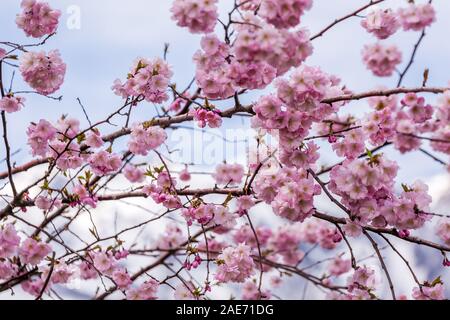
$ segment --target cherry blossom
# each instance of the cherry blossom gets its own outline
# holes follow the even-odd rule
[[[18,27],[24,31],[26,35],[36,38],[39,38],[43,36],[53,34],[56,30],[58,26],[60,15],[61,17],[61,11],[52,9],[47,3],[34,0],[23,0],[21,3],[22,12],[17,15],[16,22]]]
[[[153,150],[160,146],[167,139],[167,135],[164,130],[158,127],[151,127],[147,128],[145,125],[139,124],[134,124],[132,128],[131,137],[130,141],[128,142],[128,146],[131,152],[135,154],[143,155],[143,156],[147,155],[149,151]]]
[[[190,33],[189,46],[181,48],[183,61],[171,53],[180,43],[165,44],[161,57],[141,58],[136,46],[127,46],[128,53],[136,58],[127,73],[112,82],[110,93],[121,101],[116,106],[83,104],[85,91],[75,96],[51,96],[65,84],[73,89],[73,77],[66,77],[67,68],[58,49],[57,29],[62,12],[39,0],[22,0],[15,25],[38,42],[24,43],[5,38],[0,47],[0,101],[2,150],[0,160],[0,293],[29,295],[39,300],[70,295],[72,291],[61,292],[63,287],[80,284],[80,290],[98,300],[109,299],[150,300],[168,298],[198,300],[233,298],[256,300],[286,298],[292,285],[305,285],[307,297],[343,300],[413,299],[418,300],[446,300],[445,276],[424,282],[411,253],[424,249],[431,261],[437,261],[432,272],[439,274],[450,265],[450,219],[439,201],[444,200],[446,185],[407,170],[416,159],[432,173],[450,170],[450,83],[438,83],[442,78],[432,63],[412,85],[405,85],[422,53],[426,29],[437,19],[439,3],[411,1],[397,9],[382,1],[370,1],[310,34],[306,14],[325,14],[310,0],[240,0],[232,1],[206,0],[172,0],[169,14],[177,25]],[[355,61],[340,57],[342,45],[335,45],[332,51],[324,51],[329,31],[347,23],[376,38],[376,43],[361,43],[363,64],[381,83],[371,88],[370,74],[339,77],[328,72],[334,60],[323,61],[331,55],[342,60],[349,71]],[[227,149],[226,155],[214,150],[214,161],[206,163],[197,133],[222,137],[211,146]],[[382,41],[405,31],[418,31],[418,41],[410,46]],[[25,137],[29,152],[20,152],[21,128],[17,125],[27,120]],[[33,112],[42,112],[34,103],[47,103],[53,113],[33,119]],[[183,131],[183,138],[195,137],[175,146],[171,134]],[[403,264],[412,275],[401,278],[393,270]],[[229,147],[246,146],[234,155],[227,151]],[[228,140],[228,133],[237,134],[242,141]],[[99,100],[104,89],[92,87]],[[407,295],[399,284],[413,288]],[[344,43],[350,51],[355,39]],[[411,251],[402,256],[400,245]],[[13,76],[20,71],[23,83]],[[188,159],[183,148],[195,155]],[[170,40],[165,29],[159,35]],[[74,58],[64,50],[68,62]],[[313,55],[313,49],[326,55]]]
[[[232,184],[239,184],[242,180],[244,173],[244,169],[242,165],[238,164],[220,164],[216,166],[216,168],[215,172],[213,176],[214,177],[217,184],[225,184],[223,185]]]
[[[384,45],[380,43],[376,43],[372,45],[365,45],[362,52],[363,60],[367,68],[372,71],[374,75],[381,77],[391,76],[396,66],[402,62],[402,54],[395,45]]]
[[[162,103],[169,99],[166,91],[173,73],[172,72],[170,67],[166,62],[159,58],[151,60],[143,58],[138,58],[134,63],[128,75],[126,82],[122,84],[120,80],[116,79],[112,88],[116,95],[118,95],[124,98],[131,96],[137,97],[142,96],[146,101],[156,103]]]
[[[143,182],[145,179],[144,171],[137,167],[133,165],[126,165],[123,171],[124,175],[127,179],[129,181],[133,183],[139,182]]]
[[[9,224],[3,226],[0,230],[0,258],[8,258],[16,254],[18,248],[20,243],[20,238],[17,233],[13,225]]]
[[[361,21],[361,25],[369,32],[374,34],[378,39],[382,40],[387,38],[396,32],[400,26],[397,16],[391,9],[377,9],[379,10],[374,10],[369,13],[364,20]]]
[[[432,5],[428,3],[426,4],[418,4],[410,3],[407,7],[403,7],[398,9],[398,15],[403,28],[405,31],[409,30],[420,31],[426,27],[432,24],[435,20],[435,11]]]
[[[20,245],[19,254],[21,261],[25,264],[37,265],[51,252],[51,248],[48,244],[34,240],[36,239],[28,238]]]
[[[171,9],[173,15],[172,18],[176,21],[178,26],[188,28],[191,33],[208,33],[213,31],[218,17],[217,8],[217,0],[175,0]]]
[[[20,71],[25,81],[34,89],[41,94],[48,95],[57,91],[63,83],[66,70],[66,65],[61,58],[58,50],[51,50],[48,54],[44,51],[38,52],[27,52],[20,57]]]
[[[7,113],[11,113],[19,111],[22,107],[24,107],[25,98],[17,96],[18,97],[10,96],[6,96],[0,100],[0,110],[2,111],[6,111]]]
[[[225,248],[219,256],[217,261],[218,265],[217,273],[215,275],[215,279],[220,282],[235,282],[242,283],[249,277],[253,274],[254,270],[254,264],[253,260],[250,256],[250,247],[244,244],[239,244],[238,246]]]
[[[149,280],[140,285],[139,287],[130,289],[126,292],[126,296],[128,300],[152,300],[156,299],[157,295],[157,291],[159,286],[159,282],[153,279],[149,279]]]
[[[120,167],[122,163],[120,156],[116,154],[112,154],[104,150],[99,152],[95,153],[90,156],[88,161],[93,172],[98,175],[104,175],[112,172],[116,172]]]

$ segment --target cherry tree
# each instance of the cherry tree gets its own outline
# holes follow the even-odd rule
[[[0,77],[2,132],[0,186],[0,292],[13,295],[17,290],[37,299],[70,297],[69,291],[83,291],[88,299],[207,299],[212,297],[248,299],[301,298],[301,294],[290,296],[285,288],[297,283],[305,284],[303,298],[342,299],[445,299],[444,275],[450,263],[446,256],[450,249],[450,220],[445,213],[431,210],[433,202],[426,184],[412,176],[401,182],[397,175],[405,164],[390,156],[389,149],[401,154],[420,152],[441,165],[443,172],[449,169],[450,141],[450,88],[444,82],[440,87],[427,86],[429,70],[425,70],[422,83],[410,88],[402,85],[428,27],[436,21],[436,14],[432,1],[402,1],[400,8],[389,8],[391,1],[372,0],[312,34],[302,22],[303,15],[313,8],[313,0],[225,0],[229,12],[220,15],[218,0],[173,0],[171,13],[174,24],[202,37],[193,59],[196,71],[190,84],[174,84],[167,46],[160,57],[139,57],[130,64],[129,72],[110,82],[120,104],[100,121],[91,121],[82,102],[78,100],[89,125],[83,128],[82,120],[64,114],[57,122],[37,118],[25,128],[30,160],[16,164],[8,130],[27,109],[27,95],[36,94],[52,100],[64,82],[67,66],[60,51],[47,49],[61,22],[61,11],[38,0],[23,0],[15,13],[17,27],[34,40],[27,44],[17,43],[12,39],[0,42]],[[214,172],[193,172],[193,163],[174,160],[173,147],[168,138],[170,130],[186,123],[209,133],[226,129],[231,120],[249,118],[247,164],[216,161]],[[382,86],[363,92],[354,92],[341,78],[307,62],[314,53],[314,40],[325,37],[335,26],[352,21],[373,37],[371,44],[352,43],[361,53],[361,63],[380,80],[398,76],[396,87]],[[405,249],[410,253],[417,248],[439,258],[440,264],[426,267],[440,270],[441,278],[421,278]],[[419,34],[413,52],[384,40],[399,32]],[[110,224],[101,224],[95,217],[106,203],[120,203],[120,212],[108,215]],[[132,112],[147,105],[155,105],[156,115],[133,123]],[[142,213],[138,222],[126,225],[117,221],[134,209]],[[16,91],[13,84],[16,73],[29,85],[29,91]],[[365,112],[362,116],[352,115],[350,105],[357,100]],[[398,284],[407,281],[413,283],[413,292],[399,292]],[[400,263],[409,271],[399,279],[393,273]],[[331,152],[340,161],[325,165],[323,157]],[[205,173],[215,182],[209,184],[198,178]],[[262,223],[261,216],[266,215],[273,223]],[[362,257],[360,247],[371,253]],[[431,228],[434,234],[422,230]]]

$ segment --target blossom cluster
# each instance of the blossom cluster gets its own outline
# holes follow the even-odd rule
[[[321,102],[326,97],[337,95],[343,92],[338,86],[340,80],[326,74],[316,67],[302,66],[292,73],[289,80],[283,79],[278,79],[275,84],[277,88],[277,95],[262,96],[253,109],[257,115],[253,119],[253,126],[269,130],[277,130],[280,142],[281,152],[281,162],[304,169],[305,164],[311,165],[318,159],[317,147],[313,142],[306,145],[301,141],[308,135],[313,123],[320,122],[338,110],[339,104],[328,105]]]
[[[219,128],[222,124],[222,119],[220,115],[220,110],[214,108],[214,109],[210,110],[203,108],[199,108],[195,109],[191,109],[190,113],[200,128],[204,128],[207,124],[210,128]]]
[[[432,24],[435,20],[435,11],[433,7],[430,3],[424,4],[418,4],[410,3],[407,7],[398,9],[398,13],[402,26],[405,31],[409,30],[420,31],[426,27]]]
[[[397,100],[396,97],[384,99],[373,99],[369,100],[369,104],[376,109],[363,119],[362,129],[363,133],[359,137],[368,137],[369,141],[372,145],[378,146],[383,144],[395,136],[396,130],[395,112],[397,111]]]
[[[8,113],[11,113],[19,111],[22,107],[24,107],[25,98],[18,96],[6,96],[1,99],[0,100],[0,111],[4,111]]]
[[[239,164],[230,164],[224,163],[216,166],[214,175],[212,175],[218,185],[240,184],[244,175],[244,167]]]
[[[56,136],[57,130],[49,121],[42,119],[37,123],[33,123],[28,127],[27,132],[28,140],[28,144],[31,148],[32,154],[34,156],[38,156],[45,157],[49,150],[49,141],[53,140]]]
[[[400,50],[394,45],[384,45],[380,43],[376,43],[372,45],[365,45],[363,49],[362,54],[363,60],[367,68],[372,71],[374,75],[382,77],[386,77],[392,75],[397,65],[401,63],[402,59],[402,54]]]
[[[215,279],[219,282],[223,283],[232,282],[236,282],[241,283],[248,279],[254,272],[254,267],[255,267],[253,259],[251,256],[251,251],[250,247],[244,244],[240,244],[235,247],[226,247],[218,257],[217,262],[218,265],[217,272],[215,275]]]
[[[423,286],[420,288],[417,287],[413,289],[413,293],[412,295],[415,300],[445,300],[445,288],[443,284],[444,283],[435,283],[437,284],[432,284]]]
[[[27,52],[22,55],[20,59],[20,71],[25,81],[40,94],[47,95],[51,94],[57,91],[63,83],[66,70],[66,65],[61,58],[58,50],[53,50],[47,53],[43,51],[39,52]]]
[[[183,233],[179,226],[175,223],[170,223],[166,225],[163,233],[157,239],[155,247],[164,250],[176,249],[186,240],[186,236]]]
[[[213,31],[218,19],[218,15],[217,0],[174,0],[171,10],[172,14],[172,19],[176,21],[178,26],[183,27],[187,27],[191,33],[209,33]]]
[[[439,237],[445,244],[450,246],[450,219],[444,219],[441,219],[437,225],[436,232],[436,233]]]
[[[131,137],[128,143],[128,148],[133,154],[147,156],[148,152],[157,148],[167,139],[167,135],[165,131],[161,128],[152,126],[147,128],[144,124],[137,123],[132,126]]]
[[[169,209],[180,208],[181,206],[181,200],[176,194],[175,185],[176,187],[176,180],[170,176],[170,174],[166,171],[159,173],[157,177],[156,182],[146,186],[142,190],[146,195],[151,197],[157,204],[161,204]]]
[[[118,171],[122,164],[122,160],[120,156],[116,154],[110,153],[106,151],[102,150],[91,155],[88,160],[89,163],[94,174],[102,176],[114,172]]]
[[[226,232],[233,228],[236,223],[236,216],[229,211],[227,207],[221,205],[207,204],[201,204],[196,207],[191,207],[182,209],[181,214],[187,220],[188,225],[192,225],[192,221],[197,221],[199,224],[206,225],[213,223],[220,228],[214,228],[214,232],[219,233]]]
[[[372,292],[375,288],[377,281],[375,274],[375,270],[368,267],[358,267],[354,272],[352,276],[348,279],[347,284],[348,282],[349,299],[355,300],[369,300],[375,298]]]
[[[56,30],[58,26],[60,16],[62,11],[53,9],[47,3],[34,0],[23,0],[21,3],[22,12],[17,15],[16,22],[17,26],[25,32],[27,36],[30,36],[35,38],[39,38],[43,36],[53,34]]]
[[[139,167],[129,164],[124,167],[123,172],[124,175],[128,181],[132,183],[143,182],[145,179],[145,175],[144,171],[139,168]]]
[[[314,213],[314,206],[313,201],[315,196],[321,193],[321,189],[319,185],[315,184],[313,177],[309,175],[305,170],[285,167],[276,172],[270,173],[261,173],[255,181],[254,189],[258,198],[264,201],[272,206],[274,213],[292,221],[303,221]]]
[[[312,0],[266,0],[261,2],[260,10],[258,14],[262,17],[269,23],[273,25],[278,28],[288,28],[297,26],[300,22],[300,18],[306,10],[309,10],[312,6]]]
[[[8,280],[16,275],[21,265],[27,265],[36,266],[40,264],[43,260],[52,250],[48,244],[30,237],[22,241],[15,228],[12,224],[5,224],[0,227],[0,279],[4,280]],[[19,259],[11,259],[16,257]]]
[[[208,35],[202,38],[201,43],[202,50],[197,52],[194,57],[197,66],[196,79],[198,84],[208,98],[226,98],[232,96],[239,89],[262,89],[272,82],[274,78],[287,72],[291,67],[300,65],[312,52],[312,48],[309,42],[308,34],[305,30],[291,31],[276,28],[264,22],[256,16],[246,15],[242,24],[237,27],[236,41],[231,45],[220,40],[214,35]]]
[[[397,173],[398,165],[383,156],[374,156],[368,160],[363,159],[355,160],[347,160],[341,165],[335,167],[331,170],[329,189],[342,198],[342,202],[350,211],[356,223],[364,225],[369,223],[376,226],[384,226],[389,225],[397,227],[401,230],[416,229],[420,227],[431,218],[429,214],[429,206],[432,198],[427,194],[428,187],[418,180],[411,186],[403,185],[403,192],[398,196],[394,191],[394,179]],[[354,230],[355,226],[350,226],[348,230]]]
[[[361,25],[369,32],[374,34],[378,39],[385,39],[395,33],[399,28],[400,24],[395,13],[390,9],[382,10],[384,9],[377,9],[379,10],[374,10],[369,13],[364,20],[361,21]]]
[[[160,103],[165,102],[168,98],[167,90],[171,78],[173,74],[169,65],[162,59],[158,58],[151,60],[143,58],[139,58],[135,62],[132,67],[125,83],[123,84],[119,79],[115,80],[114,84],[112,88],[116,94],[123,98],[134,97],[143,97],[147,102]]]

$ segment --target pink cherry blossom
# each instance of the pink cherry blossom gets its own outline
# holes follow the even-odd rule
[[[51,283],[56,284],[65,284],[69,282],[70,280],[74,275],[74,269],[70,266],[63,262],[58,262],[54,267],[51,276]],[[46,268],[42,274],[41,273],[41,278],[45,279],[49,276],[50,268]]]
[[[76,137],[80,131],[80,123],[77,119],[64,116],[57,120],[56,127],[57,128],[59,133],[60,133],[60,140],[65,140],[63,139],[68,138],[72,139]]]
[[[252,196],[246,195],[244,195],[237,198],[237,212],[241,215],[245,213],[255,205],[255,202]]]
[[[407,93],[401,101],[401,104],[407,108],[407,112],[411,119],[416,123],[422,123],[428,120],[432,117],[434,111],[431,105],[425,104],[425,100],[423,97],[419,97],[414,93]]]
[[[237,229],[233,235],[233,239],[236,244],[243,243],[247,244],[252,248],[257,250],[257,243],[253,231],[249,225],[244,225]],[[259,244],[264,247],[266,246],[273,233],[271,229],[267,226],[264,226],[256,228],[256,236],[257,234]]]
[[[157,291],[159,287],[159,282],[153,279],[149,279],[138,287],[130,289],[126,292],[126,296],[127,300],[153,300],[157,298]]]
[[[49,156],[56,160],[56,164],[58,168],[62,170],[75,169],[79,168],[83,163],[83,159],[81,155],[80,145],[74,142],[68,144],[60,140],[57,140],[50,143]]]
[[[7,51],[5,49],[1,48],[0,49],[0,61],[4,59],[6,57],[7,53]]]
[[[304,11],[309,10],[312,6],[313,0],[266,0],[261,2],[260,13],[261,16],[266,19],[266,21],[272,24],[278,28],[288,28],[297,26],[300,22],[300,17],[303,15]]]
[[[117,268],[119,269],[114,270],[112,274],[112,277],[114,281],[120,289],[127,289],[132,283],[131,277],[130,276],[126,270],[122,268]]]
[[[105,274],[110,274],[115,271],[114,270],[115,264],[116,263],[114,257],[108,253],[104,252],[97,252],[93,257],[93,263],[96,269],[101,272]]]
[[[174,223],[170,223],[166,225],[165,230],[159,237],[156,242],[156,247],[164,250],[165,249],[172,249],[177,248],[185,241],[185,237],[182,230],[181,230],[179,226]]]
[[[162,59],[158,58],[151,60],[143,58],[137,58],[128,75],[127,80],[123,85],[120,80],[116,80],[112,88],[116,95],[126,98],[130,96],[137,97],[142,96],[147,102],[160,103],[167,101],[169,97],[166,92],[171,78],[173,74],[169,65]]]
[[[15,276],[16,275],[18,271],[18,266],[13,264],[10,262],[6,260],[4,261],[0,261],[0,279],[3,280],[8,280]]]
[[[436,18],[435,15],[435,11],[433,7],[430,3],[422,4],[417,4],[411,3],[407,6],[398,9],[398,14],[401,23],[405,31],[409,30],[420,31],[434,22]]]
[[[21,283],[21,288],[26,292],[35,297],[39,296],[42,291],[43,287],[44,289],[45,280],[40,277],[35,277],[33,278],[28,280]],[[47,288],[48,290],[48,285]]]
[[[66,70],[66,65],[61,58],[58,50],[54,50],[47,53],[43,51],[39,52],[27,52],[22,55],[20,59],[20,71],[25,81],[34,89],[41,94],[48,95],[57,91],[63,83]]]
[[[191,180],[191,175],[189,171],[188,170],[187,165],[179,174],[179,180],[182,181],[186,182],[190,180]]]
[[[27,133],[28,139],[28,143],[31,147],[33,156],[38,156],[45,157],[49,149],[49,141],[53,140],[56,136],[57,130],[51,123],[45,120],[41,119],[37,124],[32,123],[28,128]]]
[[[282,226],[269,238],[268,243],[268,248],[272,250],[276,254],[281,256],[284,263],[287,264],[297,265],[304,257],[305,253],[299,249],[301,238],[299,231],[299,226],[296,224],[292,224],[290,225]]]
[[[80,204],[81,204],[95,208],[97,203],[97,198],[88,191],[85,186],[84,186],[80,184],[76,184],[73,188],[72,193],[73,191],[74,201],[70,204],[73,206]]]
[[[336,257],[329,263],[328,268],[329,271],[331,275],[335,276],[339,276],[346,273],[351,270],[351,260],[340,258],[342,257]]]
[[[359,290],[368,291],[375,289],[376,282],[375,273],[373,269],[366,267],[358,267],[354,272],[352,276],[348,279],[349,291],[351,292],[355,291],[358,292]]]
[[[37,38],[54,33],[58,27],[59,19],[61,15],[61,11],[52,9],[47,3],[34,0],[23,0],[21,3],[22,12],[17,15],[16,22],[17,26],[21,29],[23,29],[27,36]]]
[[[98,130],[92,130],[87,134],[85,142],[87,146],[91,147],[92,148],[99,148],[103,146],[104,142]]]
[[[380,43],[377,43],[372,45],[365,45],[363,49],[362,54],[363,60],[367,68],[372,71],[374,75],[381,77],[387,77],[392,75],[397,65],[402,62],[402,54],[395,45],[384,45]]]
[[[446,245],[450,246],[450,219],[446,218],[442,218],[439,222],[436,227],[436,233],[438,236]]]
[[[7,113],[11,113],[19,111],[22,107],[24,107],[25,98],[17,96],[6,96],[1,99],[0,100],[0,110],[2,111],[6,111]]]
[[[159,127],[147,127],[141,124],[134,124],[132,128],[131,138],[128,144],[129,149],[132,153],[141,155],[146,156],[150,150],[153,150],[159,147],[167,139],[167,135],[165,131]]]
[[[193,291],[195,290],[194,286],[189,283],[187,285],[185,284],[181,284],[176,287],[174,293],[174,298],[177,300],[194,300],[195,298]]]
[[[445,298],[445,293],[444,291],[445,289],[442,283],[437,283],[437,284],[429,286],[422,286],[422,290],[418,289],[417,287],[413,289],[413,293],[412,295],[415,300],[444,300]]]
[[[202,108],[198,108],[196,109],[192,109],[189,113],[193,116],[199,127],[203,128],[207,125],[211,128],[218,128],[220,127],[222,123],[222,119],[220,115],[220,111],[216,109],[211,110],[207,110]]]
[[[337,142],[332,144],[332,147],[338,156],[344,157],[348,159],[354,159],[360,156],[365,150],[364,137],[365,139],[364,131],[361,129],[356,129],[343,133],[343,138],[337,140]],[[367,130],[367,128],[363,128]]]
[[[117,154],[113,154],[103,150],[104,151],[97,152],[93,154],[89,157],[88,161],[92,170],[95,174],[100,176],[115,172],[119,169],[122,163],[121,157]]]
[[[357,222],[347,219],[346,222],[346,223],[342,228],[346,236],[353,237],[357,237],[361,235],[362,233],[362,229],[361,225]]]
[[[132,183],[141,182],[143,182],[145,179],[144,171],[137,167],[138,166],[130,165],[126,165],[123,171],[124,175],[127,179],[129,181]]]
[[[315,184],[311,176],[308,177],[306,171],[300,169],[298,170],[287,168],[282,169],[276,174],[260,174],[255,181],[254,189],[258,197],[271,205],[276,214],[292,221],[303,221],[314,213],[313,197],[321,193],[320,187]]]
[[[242,288],[242,299],[245,300],[268,300],[272,297],[269,290],[262,290],[261,293],[258,289],[258,284],[253,281],[249,281],[245,282]]]
[[[378,39],[386,39],[397,31],[400,26],[397,16],[391,9],[376,9],[378,10],[373,10],[367,15],[365,19],[361,21],[361,25],[369,32],[374,34]]]
[[[95,268],[92,262],[91,262],[84,261],[80,263],[79,268],[80,274],[80,278],[84,280],[96,279],[98,276],[98,272]]]
[[[237,184],[241,183],[244,173],[244,169],[242,165],[238,164],[220,164],[216,166],[215,174],[214,172],[213,176],[217,184],[225,184],[223,185],[232,184]]]
[[[56,207],[57,208],[59,208],[60,207],[62,203],[60,199],[56,198],[57,199],[53,199],[50,197],[43,196],[39,196],[35,199],[35,203],[37,207],[43,210],[47,210],[45,211],[51,210]]]
[[[12,224],[7,224],[0,227],[0,258],[6,259],[16,254],[18,248],[20,243],[20,238],[17,234],[16,230]]]
[[[26,264],[37,265],[50,253],[52,249],[47,243],[39,242],[32,238],[27,238],[21,245],[19,249],[19,255],[22,263]]]
[[[278,29],[250,13],[243,16],[243,23],[237,27],[238,33],[233,48],[234,56],[240,61],[250,61],[254,62],[261,61],[267,63],[277,70],[276,75],[279,76],[284,74],[292,67],[298,67],[307,57],[311,55],[313,50],[309,40],[309,35],[307,30],[303,29],[292,31],[285,29]]]
[[[172,19],[176,21],[178,26],[188,28],[191,33],[209,33],[213,31],[217,21],[218,15],[217,0],[175,0],[171,9],[172,15],[173,13]]]
[[[254,264],[253,259],[250,255],[250,247],[244,244],[239,244],[238,246],[225,248],[222,252],[218,257],[218,265],[217,272],[215,275],[215,279],[220,282],[226,283],[227,282],[235,282],[242,283],[251,276],[254,272]]]

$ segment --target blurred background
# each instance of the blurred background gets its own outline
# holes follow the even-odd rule
[[[14,153],[13,161],[19,164],[31,159],[26,141],[26,126],[43,118],[55,122],[63,113],[81,120],[82,127],[89,125],[76,98],[80,98],[92,122],[103,119],[121,105],[121,98],[112,93],[111,86],[116,78],[124,79],[136,57],[162,57],[165,43],[169,44],[167,59],[174,71],[173,81],[180,88],[186,87],[192,79],[196,70],[191,58],[199,47],[200,37],[178,27],[170,17],[171,1],[141,0],[104,0],[100,1],[80,0],[48,0],[51,6],[63,11],[58,32],[41,50],[59,49],[68,67],[64,84],[54,96],[63,96],[62,101],[57,101],[33,94],[26,95],[26,108],[20,112],[9,116],[10,142]],[[340,24],[313,42],[314,54],[306,60],[306,64],[321,67],[325,72],[339,76],[347,87],[356,92],[367,91],[378,86],[395,87],[398,78],[396,74],[389,78],[376,78],[365,67],[361,58],[361,51],[364,44],[376,42],[360,25],[360,18],[354,17]],[[437,13],[437,21],[430,27],[417,53],[415,61],[403,82],[404,86],[421,86],[425,68],[430,70],[428,86],[446,86],[450,79],[450,45],[448,33],[450,29],[450,1],[434,0],[433,4]],[[420,179],[429,184],[435,212],[450,215],[450,180],[445,168],[419,152],[402,155],[389,147],[385,152],[399,163],[398,185]],[[338,17],[345,15],[366,4],[368,0],[315,0],[312,9],[303,16],[301,25],[314,34]],[[445,282],[450,283],[450,273],[441,268],[442,257],[440,253],[393,241],[408,258],[422,280],[432,280],[440,274]],[[23,44],[36,43],[15,26],[15,16],[20,10],[20,0],[2,0],[0,6],[0,40]],[[142,219],[145,212],[126,203],[101,204],[94,217],[106,230],[110,227],[112,215],[119,215],[119,225],[126,226]],[[383,250],[398,292],[409,295],[414,284],[405,267],[391,250]],[[190,128],[168,130],[170,143],[176,144],[180,136],[188,135],[196,142],[195,132],[205,139],[206,143],[188,146],[188,151],[194,154],[203,154],[205,145],[218,142],[190,124],[182,124]],[[403,51],[403,64],[398,68],[403,69],[420,34],[416,32],[398,32],[384,42],[396,44]],[[161,107],[143,102],[135,111],[132,121],[151,119]],[[282,287],[277,295],[283,298],[301,298],[297,281],[304,287],[302,280],[294,280]],[[61,288],[68,298],[87,298],[92,286],[84,283],[75,288]],[[257,224],[281,224],[268,208],[258,206]],[[341,112],[362,115],[369,111],[367,102],[359,101],[346,106]],[[159,224],[149,225],[141,239],[150,243],[161,233],[163,221]],[[327,145],[322,144],[320,165],[333,164],[337,159]],[[200,158],[190,167],[193,172],[212,173],[214,166]],[[248,117],[223,121],[226,128],[250,128]],[[214,182],[208,175],[200,174],[190,183],[192,187],[214,186]],[[363,257],[372,254],[370,244],[363,242],[356,245],[358,256]],[[242,104],[252,103],[262,94],[272,89],[268,87],[265,91],[253,92],[242,97]],[[18,176],[18,185],[26,185],[32,177],[39,175],[39,169]],[[29,90],[19,74],[15,74],[12,91]],[[416,233],[431,240],[438,241],[433,235],[433,224]],[[235,1],[221,0],[220,11],[223,19]],[[226,149],[223,154],[224,160],[240,162],[245,165],[247,158],[245,152],[239,152],[237,158],[228,159]],[[233,293],[223,287],[213,292],[212,297],[228,298]],[[395,8],[404,4],[408,1],[388,0],[379,6]],[[332,213],[335,208],[322,197],[316,205]],[[76,226],[81,234],[86,233],[87,218],[80,220]],[[145,205],[155,212],[162,209],[142,199],[133,202]],[[0,171],[6,170],[3,144],[0,150]],[[7,84],[11,80],[13,69],[6,66],[3,74]],[[323,297],[320,292],[307,288],[311,297]],[[425,94],[429,103],[433,104],[437,97]],[[118,129],[110,126],[102,128],[104,133]],[[380,279],[380,292],[386,289],[385,281]],[[223,31],[219,24],[216,31],[221,36]],[[150,157],[144,160],[151,163],[157,160]],[[123,181],[119,180],[114,183],[120,188]],[[136,233],[125,236],[135,240]],[[0,298],[10,298],[8,292]],[[118,143],[114,151],[121,151]],[[169,291],[163,297],[171,298]],[[241,142],[235,140],[233,147]],[[183,168],[174,164],[174,169]]]

